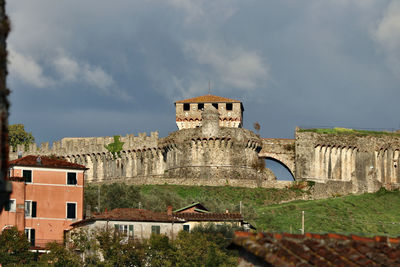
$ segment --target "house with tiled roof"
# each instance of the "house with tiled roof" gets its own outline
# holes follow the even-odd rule
[[[370,238],[353,235],[327,234],[322,235],[318,234],[307,233],[303,235],[282,233],[260,233],[236,232],[230,248],[239,250],[240,257],[238,266],[400,266],[400,238],[392,238],[384,236],[378,236]]]
[[[183,226],[185,230],[189,231],[195,227],[202,224],[212,223],[218,225],[228,224],[233,227],[239,227],[250,226],[244,220],[242,214],[238,213],[230,213],[227,209],[225,213],[218,213],[210,212],[204,205],[199,202],[195,202],[191,204],[176,210],[172,213],[177,217],[185,220],[184,226]]]
[[[184,220],[180,218],[173,216],[171,208],[169,212],[156,212],[142,209],[124,208],[118,208],[98,214],[94,214],[92,217],[76,222],[72,224],[73,229],[69,232],[72,234],[83,229],[92,230],[108,228],[116,230],[127,235],[128,237],[136,239],[146,239],[150,238],[151,234],[163,234],[173,238],[175,236],[183,229]]]
[[[150,238],[151,234],[163,234],[173,238],[182,230],[189,231],[198,225],[211,223],[219,225],[226,224],[236,227],[243,227],[243,216],[239,213],[216,213],[210,212],[200,203],[195,203],[174,211],[170,205],[166,212],[156,212],[142,209],[122,208],[115,209],[98,214],[94,214],[92,217],[76,222],[71,225],[74,228],[69,232],[72,234],[83,229],[91,230],[101,228],[110,228],[122,232],[131,238],[138,239],[146,239]]]
[[[173,211],[175,213],[192,213],[196,212],[199,213],[205,213],[210,211],[204,206],[204,205],[199,202],[194,202],[191,204]]]
[[[84,175],[87,168],[84,166],[54,157],[38,156],[30,155],[9,162],[9,181],[11,182],[13,190],[3,212],[0,214],[0,231],[11,226],[16,226],[20,231],[24,231],[30,242],[32,247],[39,248],[44,248],[47,243],[54,241],[63,243],[64,231],[69,229],[72,223],[83,219],[83,203]]]
[[[219,112],[219,123],[220,127],[233,127],[237,128],[243,126],[243,112],[244,110],[242,102],[237,100],[227,98],[208,94],[209,95],[200,96],[192,98],[181,100],[175,102],[176,114],[176,122],[179,130],[183,129],[200,127],[202,124],[202,113],[205,108],[209,107],[213,107]]]

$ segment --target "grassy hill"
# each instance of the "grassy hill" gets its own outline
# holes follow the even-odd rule
[[[289,201],[295,199],[300,199],[309,194],[296,188],[285,189],[243,188],[226,186],[222,187],[161,185],[134,186],[121,184],[113,184],[100,186],[100,202],[101,210],[122,207],[141,208],[159,211],[165,211],[167,206],[171,205],[175,208],[182,207],[193,202],[202,202],[210,211],[223,212],[227,209],[233,212],[238,212],[242,200],[242,211],[246,219],[256,226],[260,230],[300,233],[301,223],[301,211],[305,210],[305,227],[307,232],[315,232],[319,233],[332,232],[348,234],[352,233],[362,235],[383,235],[400,236],[400,192],[381,190],[374,194],[353,195],[337,198],[307,201],[301,200]],[[97,210],[98,200],[98,186],[90,185],[85,188],[85,203],[90,205],[92,211]],[[287,201],[291,202],[279,204]]]
[[[373,235],[383,235],[400,236],[400,191],[387,191],[383,189],[376,193],[368,193],[360,195],[351,195],[338,198],[334,198],[322,200],[304,201],[295,201],[283,204],[257,207],[256,211],[258,215],[256,220],[257,226],[263,229],[271,231],[288,232],[299,233],[301,226],[301,211],[305,210],[305,226],[306,232],[314,232],[318,233],[333,232],[346,234]]]

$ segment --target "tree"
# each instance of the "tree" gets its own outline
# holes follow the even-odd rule
[[[142,247],[140,243],[128,238],[127,236],[115,229],[107,228],[98,228],[95,234],[97,242],[98,242],[100,251],[104,259],[104,266],[112,266],[116,267],[123,266],[141,266],[143,261],[142,257],[146,254],[143,251],[144,247]]]
[[[174,243],[176,250],[176,259],[175,266],[237,266],[237,257],[233,255],[230,255],[215,243],[207,239],[207,234],[203,233],[199,231],[189,233],[185,231],[181,231],[178,236]]]
[[[56,266],[54,267],[63,266],[77,266],[77,267],[82,265],[80,259],[74,253],[70,251],[61,244],[59,244],[55,242],[51,242],[46,245],[46,249],[47,249],[51,252],[43,254],[40,259],[40,263],[44,265],[51,263],[51,266]]]
[[[19,231],[16,227],[11,227],[13,228],[4,229],[0,236],[0,265],[22,264],[26,264],[30,262],[33,258],[34,254],[29,251],[30,244],[26,237],[24,233]]]
[[[17,148],[17,145],[24,145],[26,150],[28,148],[30,144],[34,143],[34,138],[31,132],[26,132],[23,124],[14,124],[9,126],[9,145],[13,147],[14,151],[14,153]]]
[[[175,250],[172,243],[170,242],[169,238],[165,235],[156,234],[152,234],[148,242],[149,243],[147,253],[147,264],[151,266],[166,266],[164,267],[172,266],[176,266],[175,259]]]

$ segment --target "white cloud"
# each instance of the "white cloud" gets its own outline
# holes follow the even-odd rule
[[[92,66],[88,64],[84,64],[86,65],[83,68],[83,76],[85,80],[87,83],[103,90],[106,90],[111,87],[114,83],[114,81],[111,75],[107,74],[101,67],[97,66]]]
[[[32,57],[26,56],[16,51],[11,47],[9,49],[9,60],[10,64],[9,66],[11,74],[27,83],[39,88],[43,88],[54,85],[55,81],[48,77],[43,74],[43,69],[41,65],[35,61]]]
[[[198,42],[190,41],[185,43],[185,52],[187,56],[195,59],[199,64],[203,64],[209,66],[211,71],[218,75],[223,83],[229,86],[244,90],[251,90],[263,85],[269,78],[268,67],[261,56],[257,52],[246,50],[240,47],[230,46],[220,41],[212,41]]]
[[[80,69],[80,67],[78,63],[72,59],[66,56],[63,56],[56,58],[53,63],[57,71],[64,81],[76,81],[78,77]]]
[[[400,75],[400,2],[396,1],[392,1],[389,5],[384,16],[380,22],[374,33],[374,36],[376,40],[381,46],[386,53],[388,62],[393,71],[398,75]]]
[[[178,9],[183,10],[186,23],[201,23],[201,25],[206,25],[210,23],[214,25],[217,21],[224,21],[233,15],[237,10],[233,1],[229,0],[220,0],[216,1],[202,0],[169,0],[165,2]]]
[[[40,62],[43,62],[43,66],[39,64],[37,60],[29,56],[24,55],[11,47],[9,59],[10,63],[10,73],[15,79],[19,79],[32,86],[38,88],[54,88],[63,84],[78,83],[85,83],[93,87],[100,89],[101,92],[108,94],[114,91],[119,95],[124,95],[121,91],[115,87],[115,83],[113,77],[109,74],[100,66],[92,65],[88,63],[79,62],[68,56],[63,52],[58,52],[58,56],[52,56],[48,55],[42,58]],[[57,74],[56,77],[52,77],[44,75],[44,69],[45,65],[49,68],[53,68]]]

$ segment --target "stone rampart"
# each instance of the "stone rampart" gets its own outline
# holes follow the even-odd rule
[[[350,193],[373,192],[382,187],[395,188],[399,186],[400,182],[400,171],[398,166],[400,146],[400,136],[383,134],[379,135],[361,135],[356,133],[336,134],[323,134],[297,130],[296,133],[296,178],[302,180],[311,180],[323,183],[335,181],[342,182],[348,187],[349,181],[352,186]]]
[[[50,146],[47,142],[38,147],[33,143],[26,151],[22,145],[10,152],[10,159],[16,159],[20,150],[23,156],[31,154],[38,155],[53,155],[65,158],[69,161],[84,165],[88,168],[85,181],[99,183],[123,182],[135,184],[160,184],[203,185],[224,185],[250,187],[277,187],[288,186],[291,182],[277,181],[272,171],[260,164],[260,159],[271,158],[283,163],[298,181],[315,181],[314,195],[319,198],[352,193],[373,192],[382,187],[393,189],[400,186],[399,158],[400,154],[400,136],[395,134],[382,134],[362,135],[355,133],[323,134],[305,130],[296,129],[296,139],[262,139],[252,131],[241,128],[220,127],[218,113],[211,107],[204,110],[202,127],[182,129],[160,139],[157,132],[152,132],[149,137],[144,133],[137,136],[129,135],[119,138],[124,143],[122,151],[118,157],[113,156],[104,146],[114,142],[113,137],[98,137],[64,138]]]
[[[23,156],[35,154],[40,155],[55,155],[65,157],[76,155],[97,154],[108,153],[108,150],[104,146],[113,142],[114,142],[113,137],[68,137],[55,142],[50,147],[48,142],[42,143],[41,146],[37,146],[36,143],[31,144],[27,149],[22,145],[20,145],[16,148],[12,147],[10,150],[10,159],[12,160],[18,158],[18,153],[21,153]],[[145,133],[139,133],[137,137],[132,134],[120,137],[120,141],[124,142],[123,149],[125,151],[129,151],[147,148],[154,148],[158,146],[158,132],[151,132],[150,137]]]

